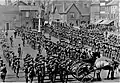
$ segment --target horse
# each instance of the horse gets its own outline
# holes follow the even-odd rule
[[[100,60],[96,62],[95,65],[95,66],[97,70],[95,71],[97,75],[97,80],[101,80],[101,75],[100,77],[101,70],[109,70],[107,77],[107,79],[109,79],[110,71],[111,73],[111,79],[115,78],[114,77],[114,71],[117,70],[120,72],[120,64],[117,62],[116,61],[113,65],[112,63],[114,63],[112,61],[104,60]]]
[[[99,52],[94,52],[92,56],[90,58],[86,59],[81,59],[80,61],[73,65],[72,64],[70,70],[71,68],[71,72],[73,72],[72,76],[79,80],[81,79],[79,78],[84,78],[83,74],[86,74],[84,73],[89,74],[91,71],[92,73],[94,69],[94,65],[97,59],[101,57]]]

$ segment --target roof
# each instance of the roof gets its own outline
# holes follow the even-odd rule
[[[58,12],[58,13],[62,13],[63,12],[63,8],[62,4],[55,4],[55,6],[53,11],[54,13],[57,8]]]
[[[63,14],[67,13],[72,7],[73,6],[75,6],[78,11],[83,15],[90,15],[90,8],[88,8],[90,7],[86,8],[79,6],[80,4],[79,3],[67,2],[66,0],[65,5],[65,9],[63,7],[63,2],[59,3],[54,3],[54,7],[52,13],[55,13],[56,8],[58,11],[58,13]],[[64,13],[63,8],[65,11]]]
[[[26,5],[28,4],[22,1],[16,1],[11,4],[15,6],[16,4],[17,6],[20,5]]]
[[[97,24],[105,20],[101,19],[97,21],[93,24]]]
[[[115,20],[105,20],[102,22],[98,24],[109,24]]]
[[[73,3],[66,9],[65,13],[68,13],[70,9],[74,6],[75,6],[79,13],[81,13],[77,6]]]
[[[106,5],[118,5],[119,4],[119,0],[113,0]]]
[[[106,24],[104,23],[108,22],[108,20],[105,20],[100,23],[98,24]]]
[[[19,9],[20,11],[25,10],[32,10],[37,11],[38,10],[38,6],[30,6],[26,5],[28,6],[19,6]]]

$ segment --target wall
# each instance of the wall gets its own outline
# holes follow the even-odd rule
[[[100,16],[99,15],[99,8],[100,10],[99,4],[95,4],[91,5],[91,7],[90,12],[91,10],[90,15],[90,19],[91,23],[93,23],[97,21],[97,19],[98,21]]]
[[[15,20],[15,19],[18,20],[16,18],[20,19],[18,18],[19,14],[19,10],[18,7],[14,7],[9,5],[9,6],[2,5],[1,7],[0,5],[0,28],[5,28],[5,23],[8,23],[6,22],[10,23],[10,29],[13,29],[14,28]]]
[[[33,28],[33,20],[32,22],[33,18],[37,17],[36,16],[36,12],[38,12],[34,10],[28,11],[30,10],[22,10],[21,13],[21,18],[20,16],[21,20],[21,25],[25,26],[29,28],[29,27]],[[28,16],[27,14],[28,12]]]

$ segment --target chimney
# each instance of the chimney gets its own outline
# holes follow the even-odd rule
[[[11,4],[11,0],[5,0],[5,5],[7,5]]]
[[[65,1],[63,1],[63,12],[65,12],[65,5],[66,7]]]

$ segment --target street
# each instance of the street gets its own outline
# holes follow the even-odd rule
[[[13,71],[8,65],[8,63],[3,56],[1,48],[0,49],[0,54],[5,63],[7,67],[8,72],[6,78],[6,82],[25,82],[24,72],[21,70],[20,69],[19,78],[17,78],[15,73]],[[113,83],[114,82],[119,83],[120,81],[120,73],[117,73],[116,76],[117,78],[113,80],[109,80],[105,79],[107,76],[107,72],[109,71],[104,71],[106,70],[102,71],[101,75],[102,79],[102,82],[93,82],[96,83],[101,83],[106,82]],[[24,58],[27,53],[31,54],[33,56],[31,57],[36,57],[36,55],[38,52],[37,51],[32,49],[29,45],[24,46],[26,47],[22,47],[22,49],[23,52],[22,57]],[[21,38],[17,36],[16,40],[15,38],[14,41],[13,45],[14,47],[10,49],[13,50],[15,53],[15,55],[19,55],[17,53],[18,44],[21,44],[21,47],[22,45],[22,43]],[[69,74],[69,78],[68,83],[80,83],[80,82],[76,80],[70,75]],[[45,78],[45,82],[44,80],[45,83],[49,83],[49,80],[47,75]],[[13,35],[13,31],[9,31],[9,33],[8,40],[10,36]],[[43,48],[42,55],[46,56],[45,48],[44,50]],[[53,37],[52,36],[52,41],[56,42],[57,39]],[[37,78],[34,78],[34,83],[37,83]],[[61,83],[58,77],[57,83]],[[21,68],[23,65],[23,61],[21,61]],[[44,34],[47,36],[48,38],[48,34]],[[102,57],[103,59],[106,57]],[[1,82],[1,78],[0,80]]]

